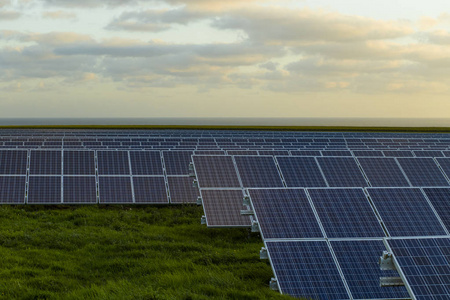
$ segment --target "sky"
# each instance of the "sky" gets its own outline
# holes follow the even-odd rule
[[[0,118],[28,118],[55,117],[85,118],[108,117],[112,118],[193,117],[385,118],[450,118],[450,2],[439,0],[382,0],[372,1],[350,0],[244,0],[102,0],[0,0]]]

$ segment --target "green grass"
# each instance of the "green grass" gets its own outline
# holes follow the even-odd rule
[[[201,207],[187,206],[158,207],[152,206],[52,206],[0,206],[0,299],[212,299],[289,299],[268,288],[268,282],[273,275],[268,261],[259,259],[259,251],[263,244],[258,234],[249,234],[248,229],[209,229],[199,223],[202,212]]]

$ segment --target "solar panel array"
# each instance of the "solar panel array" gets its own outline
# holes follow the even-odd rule
[[[278,287],[282,293],[317,299],[387,299],[424,298],[431,299],[447,288],[436,285],[426,289],[419,284],[428,274],[406,275],[408,268],[416,268],[422,258],[396,265],[398,271],[380,271],[377,261],[383,250],[395,251],[395,240],[416,241],[425,237],[442,241],[449,236],[450,222],[450,134],[332,132],[303,132],[174,130],[0,130],[0,204],[143,204],[196,203],[199,196],[205,213],[204,221],[208,227],[249,227],[260,232],[266,246]],[[379,287],[380,276],[397,277],[400,273],[406,286]],[[420,247],[414,244],[399,247],[415,249],[425,248],[420,240]],[[436,258],[427,267],[437,269]],[[439,244],[441,253],[447,247]]]

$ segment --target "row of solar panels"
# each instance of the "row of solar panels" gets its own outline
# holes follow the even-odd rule
[[[149,177],[135,176],[117,176],[113,177],[99,176],[0,176],[0,204],[125,204],[143,204],[194,203],[199,195],[198,189],[192,187],[192,179],[187,176],[153,176]]]
[[[450,158],[423,158],[355,157],[306,157],[284,156],[204,156],[194,155],[193,160],[199,187],[203,189],[209,188],[213,189],[224,188],[259,188],[282,187],[371,187],[450,186]]]
[[[266,241],[265,245],[281,291],[288,291],[291,296],[318,299],[448,299],[450,294],[450,238],[446,237],[437,238],[421,237],[422,238],[404,239],[391,238],[360,240],[317,240],[287,241]],[[377,259],[386,249],[394,255],[394,270],[381,270]],[[405,285],[389,286],[380,286],[380,278],[392,279],[400,276]]]
[[[185,129],[181,130],[173,129],[135,129],[129,130],[125,129],[117,130],[109,130],[91,129],[87,130],[73,129],[0,129],[0,136],[26,136],[35,137],[39,136],[70,137],[88,137],[93,136],[98,137],[102,136],[115,137],[209,137],[253,137],[257,136],[274,137],[330,137],[337,138],[342,137],[369,138],[403,139],[412,138],[430,138],[435,139],[448,138],[448,133],[424,133],[392,132],[333,132],[311,131],[291,131],[237,130],[193,130]]]

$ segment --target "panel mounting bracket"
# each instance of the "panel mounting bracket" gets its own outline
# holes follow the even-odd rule
[[[262,247],[260,251],[260,259],[266,259],[270,258],[268,256],[268,252],[266,248],[264,247]]]
[[[379,261],[380,269],[383,270],[396,270],[396,268],[393,262],[392,255],[393,254],[387,251],[383,251],[382,256],[380,256]]]

